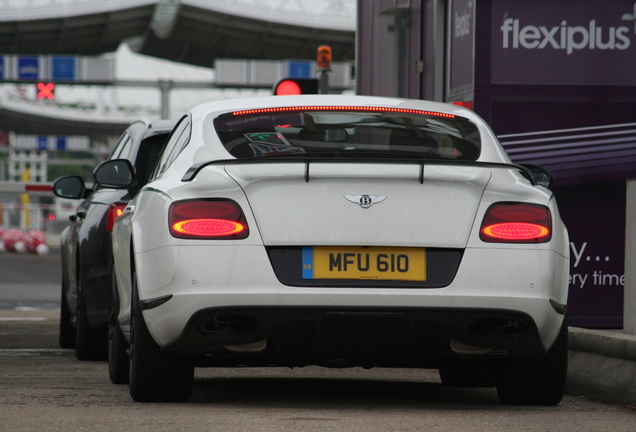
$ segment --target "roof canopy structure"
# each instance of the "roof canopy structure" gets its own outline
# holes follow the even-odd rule
[[[131,122],[131,119],[122,117],[115,119],[85,115],[79,115],[49,108],[35,107],[27,103],[20,103],[13,101],[8,105],[0,101],[0,130],[40,135],[84,135],[96,140],[100,140],[106,137],[121,134]]]
[[[0,4],[0,54],[62,54],[95,55],[115,51],[123,40],[143,34],[149,27],[156,5],[156,0],[106,1],[99,3],[68,1],[62,4],[35,2],[26,3],[14,0]]]
[[[130,41],[131,48],[139,53],[194,65],[213,67],[215,58],[286,59],[314,59],[318,45],[331,45],[334,60],[353,60],[355,52],[355,0],[100,0],[32,0],[28,1],[6,0],[0,3],[0,54],[67,54],[92,55],[115,51],[122,41]]]
[[[199,66],[213,67],[216,58],[287,60],[316,58],[317,46],[331,45],[334,61],[353,60],[355,54],[356,0],[0,0],[0,54],[50,54],[95,55],[113,52],[125,41],[137,53]],[[96,136],[119,134],[127,125],[121,120],[95,119],[67,113],[56,114],[54,109],[43,111],[36,107],[18,106],[14,103],[0,103],[0,129],[22,133],[49,134],[82,134]]]
[[[353,60],[355,53],[355,29],[353,20],[332,14],[303,16],[299,13],[293,14],[283,10],[250,8],[247,2],[240,3],[215,0],[182,0],[177,4],[159,3],[150,26],[144,35],[128,45],[139,53],[200,66],[213,67],[215,58],[279,59],[312,59],[316,57],[316,48],[321,45],[331,45],[334,61]]]

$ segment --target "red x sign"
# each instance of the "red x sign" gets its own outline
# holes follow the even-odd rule
[[[38,93],[37,94],[38,99],[54,99],[54,92],[55,84],[53,83],[41,83],[41,82],[37,84]]]

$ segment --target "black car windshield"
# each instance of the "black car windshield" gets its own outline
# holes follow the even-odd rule
[[[216,118],[214,124],[220,140],[231,155],[239,159],[267,157],[320,157],[450,159],[474,161],[479,157],[481,147],[479,134],[476,125],[464,118],[448,114],[406,109],[357,107],[299,107],[295,108],[279,108],[245,111],[225,114]]]

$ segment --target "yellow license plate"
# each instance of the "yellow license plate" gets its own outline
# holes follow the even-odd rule
[[[426,281],[426,253],[424,248],[372,247],[303,247],[302,256],[303,267],[302,271],[303,279],[340,279]]]

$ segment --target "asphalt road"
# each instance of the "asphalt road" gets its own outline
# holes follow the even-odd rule
[[[636,430],[636,407],[603,404],[568,394],[558,407],[512,407],[501,405],[493,388],[447,388],[441,384],[436,371],[391,369],[261,368],[222,368],[196,369],[194,396],[188,404],[138,404],[129,397],[127,386],[110,384],[106,362],[81,362],[75,359],[73,350],[58,348],[59,255],[54,253],[44,257],[0,253],[0,432],[103,431],[179,432],[184,431],[278,431],[287,430],[310,431],[523,431],[632,432]]]
[[[61,293],[61,260],[58,247],[53,247],[48,255],[41,256],[33,254],[0,253],[0,309],[12,309],[18,307],[45,309],[59,308]]]

